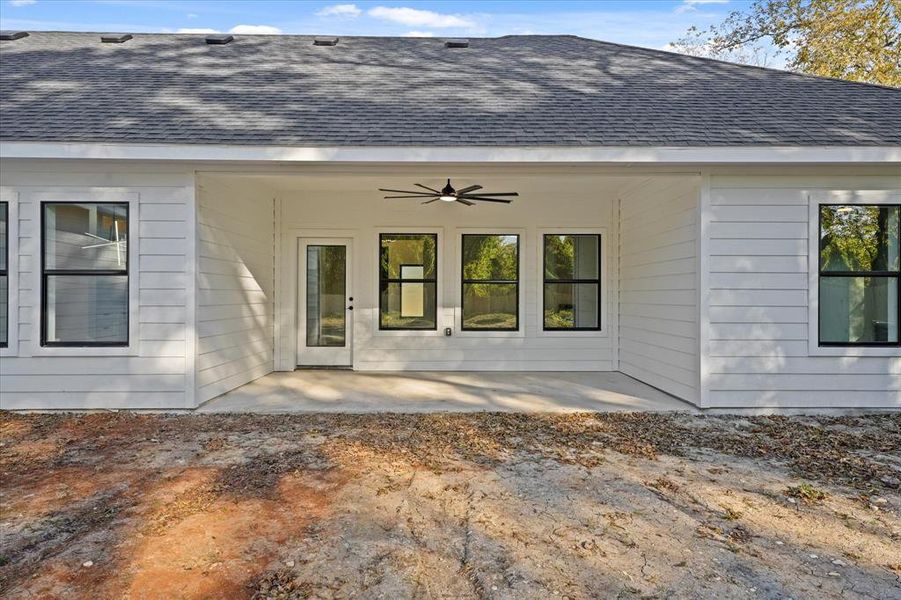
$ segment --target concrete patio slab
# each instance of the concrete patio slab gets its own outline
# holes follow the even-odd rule
[[[367,413],[371,412],[498,411],[528,412],[619,411],[698,411],[692,405],[620,373],[611,372],[358,372],[339,370],[299,370],[294,372],[273,373],[209,401],[196,410],[201,413],[245,412],[266,413],[317,412]]]

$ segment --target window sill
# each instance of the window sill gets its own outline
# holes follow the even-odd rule
[[[525,332],[521,329],[517,331],[491,330],[466,330],[458,329],[453,333],[459,337],[488,338],[520,338],[525,337]]]
[[[822,347],[812,344],[809,348],[809,356],[836,357],[901,357],[901,347],[856,346],[828,346]]]
[[[108,347],[84,346],[82,347],[40,347],[34,348],[31,356],[37,357],[58,356],[95,357],[122,356],[139,356],[138,348],[133,346],[123,347]]]
[[[599,338],[604,338],[609,337],[606,329],[594,330],[545,330],[541,329],[536,335],[538,337],[576,337]]]
[[[385,330],[377,329],[373,331],[373,337],[444,337],[443,330],[423,329],[418,330],[414,329],[391,329]]]

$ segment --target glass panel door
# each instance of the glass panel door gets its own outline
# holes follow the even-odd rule
[[[297,326],[297,365],[302,366],[351,366],[351,346],[353,299],[350,288],[351,240],[326,238],[301,238],[298,245]]]

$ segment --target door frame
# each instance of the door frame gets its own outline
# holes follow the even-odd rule
[[[297,240],[298,283],[296,293],[297,328],[296,343],[296,355],[297,367],[348,367],[353,365],[353,331],[354,315],[352,307],[354,291],[353,284],[354,245],[352,238],[321,237],[302,237]],[[302,361],[305,346],[302,335],[306,333],[308,299],[306,290],[307,262],[300,258],[307,255],[303,250],[312,246],[317,247],[333,246],[345,248],[345,291],[343,299],[345,319],[345,342],[343,346],[321,346],[319,351],[308,350],[309,354],[319,354],[318,360],[310,364],[309,355],[306,361]],[[304,326],[304,331],[299,330]]]
[[[275,303],[274,349],[275,359],[275,371],[293,371],[297,368],[298,300],[297,294],[299,269],[298,261],[299,239],[304,238],[340,238],[352,240],[352,251],[358,253],[362,251],[358,230],[318,228],[289,228],[284,230],[279,237],[279,248],[276,254]],[[356,294],[362,291],[357,275],[357,268],[361,263],[360,256],[352,257],[348,278],[351,290]],[[354,368],[357,354],[354,347],[358,338],[356,328],[359,321],[358,317],[349,325],[351,340],[351,367]],[[355,316],[360,307],[362,298],[355,295]]]

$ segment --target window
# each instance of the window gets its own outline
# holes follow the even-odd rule
[[[498,235],[462,234],[462,329],[484,331],[519,331],[519,235]]]
[[[379,303],[379,330],[437,330],[437,234],[381,234],[379,238],[380,250],[379,283],[380,294]]]
[[[128,245],[128,203],[58,203],[42,204],[42,314],[41,341],[43,346],[127,346],[129,322]]]
[[[9,214],[7,202],[0,202],[0,348],[7,348],[9,343],[8,337],[9,311],[9,253],[8,249],[9,241]]]
[[[600,316],[600,260],[600,234],[546,234],[544,238],[543,329],[553,331],[598,331],[601,325]]]
[[[901,279],[901,234],[899,224],[901,217],[901,206],[884,204],[874,205],[819,205],[819,346],[898,346],[901,315],[899,304],[899,283]]]
[[[347,324],[346,319],[346,246],[307,245],[306,316],[307,347],[344,347],[346,343]]]

